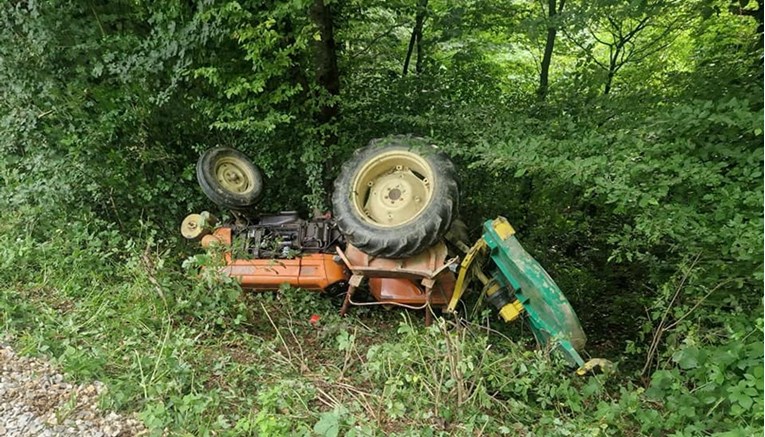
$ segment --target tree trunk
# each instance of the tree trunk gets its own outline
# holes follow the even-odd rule
[[[325,4],[323,0],[315,0],[311,10],[311,19],[319,30],[320,40],[314,42],[314,54],[316,78],[319,85],[327,91],[330,96],[338,96],[340,91],[340,82],[332,18],[329,6]],[[339,109],[336,102],[322,105],[317,121],[322,125],[330,122],[337,116]],[[327,145],[335,144],[337,140],[334,135],[330,135],[325,143]]]
[[[611,90],[614,78],[618,70],[624,65],[624,61],[619,62],[620,57],[628,40],[626,39],[621,39],[615,46],[609,58],[609,65],[607,77],[604,89],[604,95],[608,95]]]
[[[422,72],[423,50],[422,41],[422,25],[421,25],[418,32],[417,41],[417,55],[415,68],[416,73],[419,74]]]
[[[313,42],[314,67],[317,82],[327,93],[331,97],[338,96],[340,92],[340,81],[334,32],[331,12],[328,5],[322,0],[314,0],[309,16],[319,31],[320,40]],[[323,102],[316,117],[316,121],[320,131],[322,144],[326,150],[337,144],[338,140],[335,130],[329,126],[338,116],[339,110],[337,99],[333,99],[329,102]],[[323,187],[328,197],[332,191],[332,181],[326,177],[332,172],[333,159],[325,159],[323,167]]]
[[[417,50],[416,72],[421,73],[422,57],[422,46],[421,42],[422,38],[422,31],[427,10],[428,0],[421,0],[418,5],[415,23],[410,40],[403,68],[402,75],[407,76],[412,55],[416,44]]]
[[[565,0],[561,0],[560,5],[556,6],[556,0],[548,0],[548,20],[547,37],[541,66],[539,86],[537,90],[537,94],[540,101],[544,101],[548,92],[549,82],[549,70],[551,63],[555,39],[557,32],[557,26],[552,21],[558,13],[562,12]]]
[[[549,81],[549,71],[557,29],[553,28],[548,28],[546,44],[542,61],[541,66],[539,87],[537,93],[539,100],[545,100],[547,94]],[[550,0],[551,4],[556,0]]]
[[[612,86],[613,79],[616,73],[616,67],[613,63],[611,64],[610,64],[608,73],[604,89],[604,95],[608,95],[610,93]]]

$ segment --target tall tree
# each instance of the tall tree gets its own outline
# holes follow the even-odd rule
[[[555,40],[558,28],[558,24],[556,20],[557,16],[562,13],[566,0],[548,0],[547,11],[547,37],[540,71],[539,82],[539,86],[537,90],[537,94],[540,100],[545,100],[548,91],[549,83],[549,71],[551,63]]]
[[[417,7],[417,11],[415,19],[415,24],[411,35],[405,60],[402,75],[407,76],[412,55],[416,44],[417,56],[415,67],[417,73],[421,73],[422,67],[422,50],[422,35],[423,27],[427,12],[428,0],[419,0]]]
[[[578,13],[585,17],[570,30],[563,30],[567,37],[584,52],[585,56],[605,72],[603,93],[607,95],[611,92],[616,75],[627,63],[636,63],[668,47],[673,41],[679,28],[688,21],[688,16],[684,11],[683,2],[658,0],[653,2],[600,2],[588,3]]]
[[[315,0],[311,9],[311,18],[319,32],[319,38],[314,40],[314,54],[316,78],[318,83],[328,94],[330,98],[323,102],[318,117],[319,124],[323,125],[331,122],[337,115],[339,111],[337,99],[331,98],[340,95],[340,74],[338,68],[336,46],[331,12],[328,4],[321,0]],[[338,140],[334,134],[330,134],[327,138],[326,145],[334,144]]]

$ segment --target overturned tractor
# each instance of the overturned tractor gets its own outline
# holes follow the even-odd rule
[[[257,291],[274,290],[284,283],[311,291],[345,293],[340,313],[344,315],[352,305],[390,305],[425,311],[425,324],[430,324],[434,308],[453,313],[471,283],[478,284],[486,301],[498,310],[500,317],[508,322],[521,318],[527,319],[537,340],[560,353],[583,374],[599,361],[585,362],[581,356],[586,338],[575,312],[556,284],[534,258],[522,248],[511,225],[502,216],[484,223],[482,237],[472,245],[468,244],[464,225],[457,219],[459,194],[454,165],[438,148],[420,138],[398,136],[375,140],[358,150],[344,166],[334,185],[332,213],[304,219],[294,212],[254,215],[254,206],[263,194],[263,175],[259,168],[239,151],[221,146],[202,154],[197,164],[197,178],[204,193],[216,204],[231,211],[233,219],[223,224],[207,212],[187,216],[180,227],[184,237],[201,241],[203,247],[219,245],[225,248],[223,272],[239,280],[243,288]],[[364,287],[375,301],[363,302],[354,299],[357,289]]]

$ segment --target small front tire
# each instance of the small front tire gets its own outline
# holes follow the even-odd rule
[[[242,209],[254,206],[262,196],[264,187],[262,171],[243,154],[237,150],[226,147],[216,147],[205,152],[197,161],[196,172],[197,179],[202,190],[209,199],[221,207],[232,209]]]

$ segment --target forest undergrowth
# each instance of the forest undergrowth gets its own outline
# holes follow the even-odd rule
[[[93,2],[58,0],[44,3],[12,1],[0,4],[0,223],[0,326],[18,352],[51,358],[75,381],[101,380],[108,386],[103,406],[138,414],[154,435],[558,435],[749,436],[763,433],[763,8],[761,0],[467,2],[305,1]],[[203,151],[221,144],[248,154],[266,174],[266,191],[258,212],[331,210],[329,190],[345,159],[373,138],[407,133],[430,139],[451,157],[460,172],[461,215],[476,240],[483,220],[503,215],[513,224],[524,247],[545,267],[575,307],[589,339],[587,353],[616,363],[611,372],[579,378],[556,355],[537,349],[524,323],[503,325],[489,309],[469,305],[425,329],[421,313],[355,308],[342,319],[335,298],[288,288],[258,295],[243,292],[233,280],[213,273],[217,257],[180,238],[178,227],[185,214],[207,210],[226,216],[206,199],[195,182],[194,164]]]

